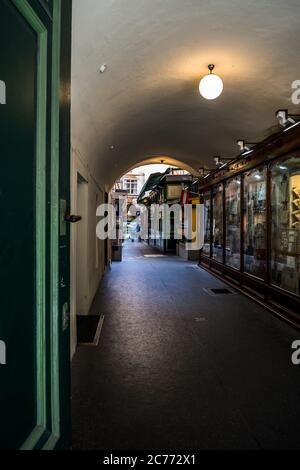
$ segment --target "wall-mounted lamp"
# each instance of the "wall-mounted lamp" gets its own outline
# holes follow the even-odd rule
[[[199,168],[198,170],[200,177],[205,178],[207,178],[211,173],[212,172],[216,170],[214,169],[207,169],[203,167]]]
[[[276,112],[276,118],[278,119],[279,123],[282,127],[286,127],[288,125],[296,124],[296,121],[292,118],[300,118],[300,115],[295,115],[289,114],[287,109],[281,109]]]
[[[232,158],[225,158],[220,156],[216,156],[215,158],[214,156],[214,161],[217,167],[218,166],[223,166],[225,162],[228,162],[232,160]]]
[[[210,72],[209,74],[203,77],[200,83],[199,88],[200,93],[205,99],[209,100],[213,100],[217,98],[222,94],[224,87],[222,79],[217,75],[213,73],[214,68],[215,70],[215,65],[211,64],[208,67],[208,68]]]
[[[252,149],[248,146],[256,145],[256,143],[247,142],[244,140],[237,140],[237,144],[242,152],[248,152]]]

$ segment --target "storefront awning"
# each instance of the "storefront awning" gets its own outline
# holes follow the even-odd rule
[[[140,203],[141,203],[146,193],[155,189],[161,180],[165,175],[165,173],[153,173],[148,179],[142,189],[138,198],[137,202]]]

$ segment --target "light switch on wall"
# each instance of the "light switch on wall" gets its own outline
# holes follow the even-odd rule
[[[0,366],[6,365],[6,345],[4,341],[0,341]]]
[[[4,81],[0,80],[0,103],[1,105],[5,105],[6,103],[6,85]]]

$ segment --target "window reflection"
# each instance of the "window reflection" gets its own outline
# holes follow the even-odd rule
[[[272,281],[275,285],[295,294],[300,294],[300,188],[300,161],[299,157],[290,157],[275,164],[272,169]]]
[[[204,243],[203,252],[205,255],[210,256],[211,240],[211,192],[209,191],[203,195],[204,202],[205,218],[205,226]]]
[[[213,259],[223,263],[223,185],[219,185],[213,189]]]
[[[241,214],[240,206],[241,184],[240,176],[228,182],[227,181],[225,194],[226,208],[226,263],[227,265],[236,269],[240,269],[240,246]]]
[[[264,280],[266,272],[266,221],[267,217],[266,194],[266,168],[254,170],[246,174],[244,180],[244,270],[248,273],[260,278]]]

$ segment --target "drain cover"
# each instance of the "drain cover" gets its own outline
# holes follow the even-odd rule
[[[233,293],[229,290],[225,288],[220,288],[222,289],[211,289],[212,292],[216,295],[226,295],[231,294]]]
[[[231,289],[223,288],[203,288],[204,292],[207,292],[205,293],[212,296],[225,295],[232,295],[236,293],[230,290]]]

